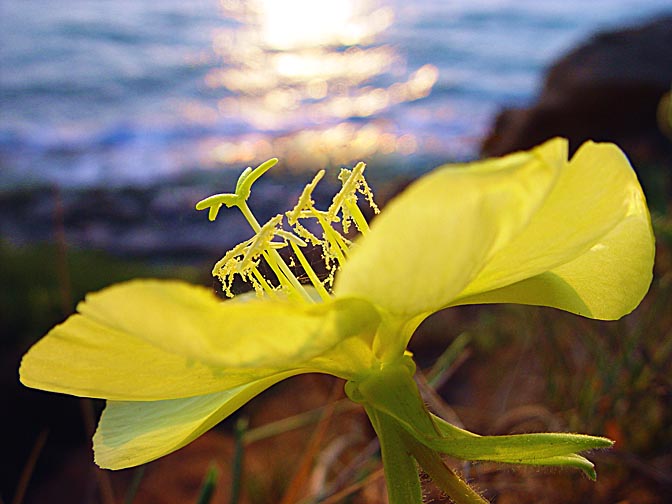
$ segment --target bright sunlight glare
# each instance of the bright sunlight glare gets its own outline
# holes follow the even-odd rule
[[[393,24],[395,13],[391,7],[376,0],[220,0],[224,16],[237,21],[237,25],[221,29],[213,38],[213,50],[222,64],[213,68],[204,79],[207,87],[223,91],[214,115],[233,121],[243,121],[257,132],[221,140],[211,151],[214,164],[232,164],[251,161],[258,156],[278,155],[293,165],[342,163],[379,154],[407,154],[418,148],[415,137],[396,130],[378,117],[399,104],[424,98],[430,93],[438,78],[438,69],[430,63],[414,70],[406,70],[404,57],[392,46],[385,43],[383,33]],[[274,131],[294,131],[279,137]]]

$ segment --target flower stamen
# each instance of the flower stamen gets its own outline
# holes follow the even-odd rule
[[[318,210],[311,195],[326,172],[321,169],[304,189],[294,208],[285,213],[291,232],[282,228],[283,214],[278,214],[262,226],[256,219],[247,203],[253,183],[262,175],[278,162],[272,158],[254,169],[247,167],[237,180],[235,192],[211,196],[197,203],[196,210],[209,209],[209,220],[215,220],[222,205],[229,207],[236,206],[241,212],[254,232],[254,236],[231,249],[213,268],[213,275],[221,280],[226,295],[233,298],[232,287],[235,274],[252,285],[258,295],[276,296],[279,290],[304,301],[315,302],[315,297],[308,292],[291,269],[295,262],[291,257],[289,265],[276,250],[290,245],[294,255],[321,299],[326,301],[330,296],[328,289],[333,283],[336,272],[346,261],[351,241],[344,236],[353,224],[356,229],[365,234],[369,229],[366,219],[357,205],[357,193],[364,195],[375,213],[379,212],[370,189],[362,175],[366,164],[358,163],[352,171],[343,168],[338,176],[342,186],[327,211]],[[322,282],[301,249],[309,244],[322,247],[322,258],[329,274]],[[275,286],[258,270],[262,258],[275,274],[279,286]],[[305,219],[315,219],[322,230],[322,239],[317,236],[300,222]],[[343,234],[333,226],[339,222]]]
[[[343,216],[342,222],[343,232],[347,234],[352,222],[361,233],[366,234],[369,230],[368,222],[357,205],[357,193],[362,194],[366,198],[369,205],[376,214],[380,212],[378,207],[373,200],[373,194],[366,181],[363,175],[364,170],[366,166],[363,162],[359,162],[352,170],[345,169],[341,169],[338,177],[342,184],[342,188],[334,197],[327,213],[330,219],[336,218],[340,210]]]

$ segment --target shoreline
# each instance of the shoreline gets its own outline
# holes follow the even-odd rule
[[[247,223],[236,209],[222,209],[215,222],[210,222],[206,213],[195,210],[196,202],[213,194],[233,190],[237,176],[232,170],[196,175],[145,187],[67,188],[42,186],[0,191],[0,234],[3,243],[16,248],[64,240],[66,246],[81,250],[101,251],[122,259],[134,259],[152,262],[170,262],[180,264],[196,264],[206,261],[216,261],[228,250],[253,235]],[[270,172],[256,182],[249,202],[259,220],[264,221],[277,214],[291,209],[305,186],[312,180],[313,174],[307,173],[294,174],[281,170],[276,173]],[[373,189],[377,201],[383,203],[396,189],[414,178],[399,172],[385,181],[379,168],[372,170]],[[334,167],[318,185],[314,195],[319,205],[327,208],[338,189],[337,171]]]

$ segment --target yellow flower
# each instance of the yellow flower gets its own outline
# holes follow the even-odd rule
[[[369,227],[357,205],[357,193],[374,202],[362,176],[363,164],[342,174],[343,187],[328,210],[317,210],[310,196],[321,174],[306,188],[296,208],[259,226],[246,204],[252,183],[275,162],[244,172],[234,194],[212,196],[199,204],[214,220],[221,205],[240,207],[257,234],[231,251],[214,268],[229,294],[233,277],[240,275],[254,285],[258,295],[222,301],[207,289],[176,281],[138,280],[116,285],[86,297],[77,312],[30,349],[21,363],[21,381],[29,387],[108,400],[94,439],[95,460],[102,467],[118,469],[148,462],[186,445],[275,382],[304,372],[328,373],[347,380],[347,395],[364,405],[379,435],[390,431],[400,439],[412,438],[433,450],[449,453],[448,439],[465,458],[587,467],[575,451],[610,443],[577,444],[562,452],[540,452],[528,459],[470,451],[467,444],[484,439],[448,425],[425,411],[411,378],[414,367],[405,349],[417,325],[431,313],[455,305],[482,303],[516,303],[554,307],[595,319],[617,319],[635,309],[647,291],[652,277],[654,243],[647,206],[638,181],[624,154],[613,144],[587,143],[567,162],[567,142],[558,138],[530,151],[468,164],[442,167],[419,179],[388,205]],[[301,251],[308,242],[321,246],[332,275],[321,282],[308,266]],[[290,246],[311,282],[301,286],[276,249]],[[381,439],[386,463],[411,453],[420,460],[423,455]],[[351,243],[333,227],[335,223],[344,228],[353,223],[364,235]],[[274,274],[271,280],[260,273],[259,262],[267,262]],[[385,384],[401,383],[386,397]],[[292,231],[282,228],[286,220]]]

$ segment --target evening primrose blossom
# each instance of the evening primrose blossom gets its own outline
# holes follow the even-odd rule
[[[327,209],[317,209],[311,194],[324,174],[321,170],[301,195],[295,207],[260,224],[247,204],[253,183],[277,161],[273,160],[243,172],[233,193],[214,195],[196,204],[214,220],[223,206],[239,208],[252,228],[255,236],[231,249],[212,269],[230,300],[223,301],[207,289],[177,281],[137,280],[115,285],[86,297],[75,313],[34,345],[24,357],[20,371],[21,381],[28,387],[108,400],[94,438],[95,461],[103,468],[120,469],[148,462],[188,444],[264,390],[283,379],[302,373],[327,373],[346,380],[347,397],[363,405],[380,440],[390,503],[422,502],[416,462],[458,502],[483,502],[441,462],[441,453],[468,460],[578,467],[594,479],[593,465],[578,452],[612,445],[608,439],[574,434],[537,434],[481,437],[449,424],[428,411],[413,379],[415,366],[406,348],[415,329],[430,313],[459,304],[514,303],[552,307],[595,319],[615,320],[635,309],[647,291],[652,277],[654,241],[644,195],[626,156],[613,144],[587,143],[568,161],[566,140],[554,139],[532,150],[468,164],[440,167],[412,184],[369,225],[358,204],[362,199],[378,213],[360,164],[338,176],[343,186]],[[303,253],[308,245],[321,249],[327,274],[318,276]],[[237,276],[251,284],[257,295],[233,296],[232,283]],[[306,274],[304,283],[293,272],[298,265]],[[262,262],[273,272],[262,275]],[[352,240],[352,227],[361,235]]]

